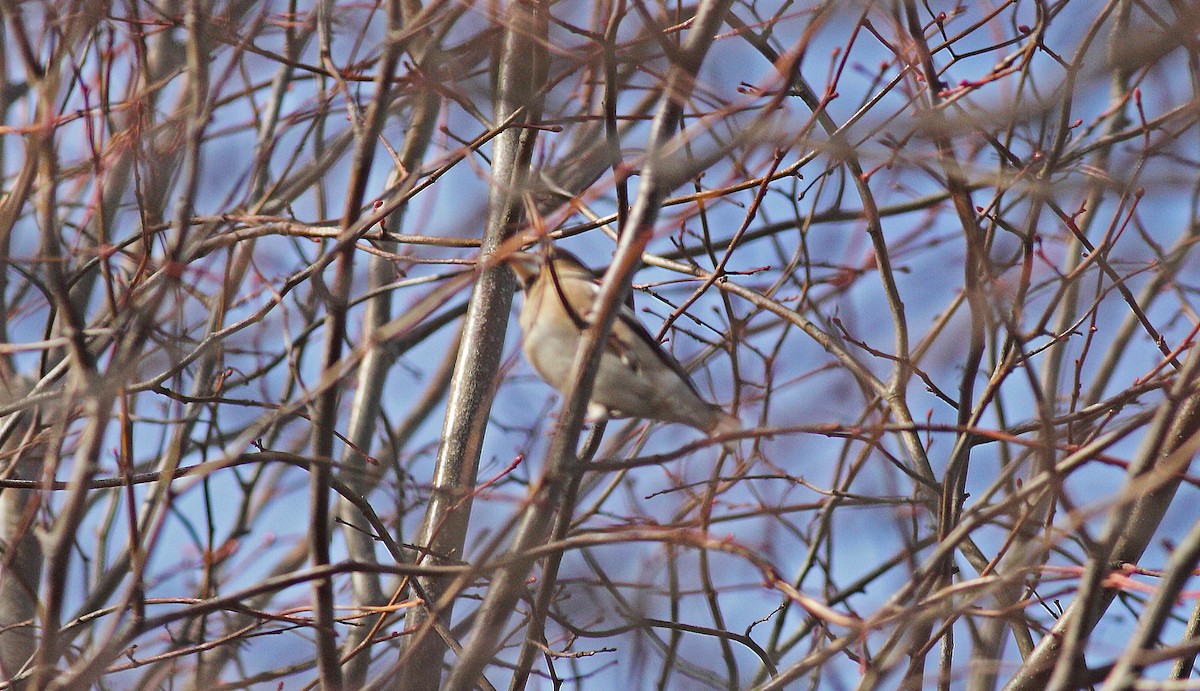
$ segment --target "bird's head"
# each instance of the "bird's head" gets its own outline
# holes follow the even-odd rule
[[[558,248],[550,247],[546,252],[513,252],[506,257],[505,261],[527,290],[544,274],[553,273],[559,280],[576,278],[591,281],[596,279],[595,274],[574,255]]]

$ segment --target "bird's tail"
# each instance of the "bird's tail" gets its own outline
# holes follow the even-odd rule
[[[709,435],[717,437],[736,433],[742,431],[743,427],[740,419],[722,410],[718,409],[717,413],[712,424],[706,430]],[[739,439],[730,439],[722,442],[724,447],[731,452],[737,449]]]

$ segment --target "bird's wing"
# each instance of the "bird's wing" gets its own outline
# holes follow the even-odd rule
[[[646,365],[641,361],[647,357],[645,350],[676,374],[695,395],[700,396],[689,374],[675,358],[665,351],[661,345],[648,331],[629,305],[621,304],[610,335],[604,349],[619,358],[626,366],[639,373],[646,372]],[[581,317],[590,318],[595,300],[599,293],[600,286],[597,282],[572,281],[572,286],[578,285],[583,289],[578,292],[571,291],[565,284],[555,279],[555,289],[567,308],[568,313],[580,328],[587,328],[587,321]]]
[[[675,358],[667,352],[638,319],[632,310],[622,304],[613,327],[610,343],[615,341],[622,360],[638,371],[642,371],[642,365],[636,361],[638,351],[648,351],[677,375],[698,398],[699,394],[689,374]],[[644,346],[639,349],[635,344]]]

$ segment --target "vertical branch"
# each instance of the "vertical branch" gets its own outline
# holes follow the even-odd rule
[[[387,2],[388,30],[375,80],[375,93],[365,115],[347,186],[336,253],[334,281],[328,290],[324,365],[325,375],[332,375],[338,370],[345,341],[355,247],[351,230],[359,217],[378,140],[391,98],[393,79],[402,49],[398,34],[402,19],[398,0]],[[314,406],[313,452],[317,460],[310,469],[309,501],[310,505],[309,550],[312,566],[317,568],[330,564],[330,487],[332,479],[332,465],[326,461],[333,456],[339,386],[330,385],[320,392]],[[329,691],[337,691],[343,684],[336,638],[332,579],[320,578],[312,582],[315,635],[317,646],[317,661],[323,687]],[[329,44],[322,42],[322,52],[327,53]],[[332,65],[332,56],[326,55],[326,63]]]
[[[367,352],[360,367],[348,425],[349,443],[341,457],[344,482],[366,497],[375,483],[369,478],[372,472],[365,457],[370,452],[382,406],[383,388],[391,358],[382,343]],[[441,100],[432,89],[423,89],[413,99],[406,138],[399,156],[398,169],[389,177],[398,197],[409,193],[419,179],[416,174],[432,137]],[[373,256],[369,259],[367,291],[374,295],[367,304],[362,324],[361,337],[364,342],[371,342],[376,331],[392,318],[392,291],[379,290],[394,279],[396,272],[392,258]],[[358,513],[345,499],[339,499],[339,511],[347,514],[342,532],[350,559],[362,563],[373,563],[375,559],[375,540],[369,527],[357,519]],[[350,628],[342,647],[344,656],[354,652],[345,669],[347,687],[359,689],[365,682],[370,658],[368,637],[372,627],[360,626]],[[378,573],[358,572],[351,576],[351,598],[355,607],[387,605],[388,600],[380,586]],[[429,49],[437,44],[422,41],[420,46],[410,48],[410,53],[435,57],[423,61],[422,72],[436,72],[436,51]],[[382,222],[385,236],[400,233],[406,207],[402,207]],[[378,243],[382,249],[394,253],[397,243],[385,240]]]
[[[514,287],[509,269],[503,265],[484,268],[479,274],[470,301],[449,394],[446,415],[437,456],[431,498],[415,544],[421,545],[421,563],[453,563],[462,559],[471,508],[470,495],[474,488],[484,435],[494,394]],[[493,120],[499,122],[522,112],[516,124],[495,139],[489,195],[489,216],[481,246],[481,258],[490,256],[518,229],[522,219],[523,199],[530,181],[530,165],[537,131],[520,125],[536,125],[541,118],[546,62],[547,6],[540,0],[512,0],[506,8],[503,47],[499,57],[497,95]],[[448,622],[453,606],[442,597],[448,584],[442,579],[424,578],[417,580],[427,604],[413,609],[406,623],[417,631],[406,654],[401,680],[402,688],[436,688],[440,679],[445,642],[427,632],[437,622]]]
[[[1005,687],[1006,691],[1022,691],[1047,688],[1062,689],[1076,686],[1075,677],[1082,669],[1079,662],[1086,639],[1117,595],[1118,590],[1102,586],[1102,581],[1116,563],[1136,563],[1148,546],[1167,511],[1183,477],[1183,471],[1195,454],[1197,437],[1200,432],[1200,397],[1195,393],[1200,378],[1200,347],[1193,346],[1167,396],[1158,406],[1154,417],[1128,467],[1126,484],[1153,476],[1158,478],[1151,491],[1140,491],[1112,511],[1095,553],[1091,557],[1078,593],[1020,670]]]
[[[557,552],[545,558],[538,587],[535,595],[524,642],[519,653],[515,671],[510,684],[510,691],[520,691],[525,688],[532,670],[533,661],[541,646],[546,644],[544,626],[558,586],[558,576],[561,565],[563,553]],[[566,484],[551,535],[552,540],[559,541],[567,537],[579,494],[583,473],[574,473]],[[579,458],[581,465],[590,462],[599,448],[607,422],[601,419],[591,430]]]
[[[38,586],[43,567],[43,549],[34,530],[34,519],[41,501],[38,490],[0,489],[0,681],[11,680],[32,662],[37,643]],[[36,479],[43,451],[33,441],[38,432],[38,425],[31,411],[22,410],[5,417],[0,425],[0,464],[6,477],[16,476],[22,479]],[[30,387],[30,382],[18,379],[0,381],[0,402],[11,403],[21,400]]]
[[[1074,117],[1070,106],[1078,68],[1072,67],[1068,73],[1064,99],[1053,134],[1052,144],[1037,171],[1024,227],[1023,249],[1024,259],[1022,286],[1013,303],[1009,348],[1015,349],[1020,317],[1027,309],[1028,288],[1034,260],[1034,245],[1041,231],[1040,221],[1047,204],[1053,204],[1052,181],[1062,170],[1062,163]],[[1017,533],[1010,548],[998,561],[997,572],[1035,569],[1046,563],[1050,550],[1038,527],[1045,525],[1059,500],[1056,492],[1045,492],[1023,508],[1020,518],[1028,528]],[[1062,364],[1069,351],[1065,342],[1046,351],[1034,392],[1038,399],[1038,415],[1042,422],[1040,433],[1042,444],[1035,461],[1037,472],[1053,472],[1055,447],[1060,443],[1061,431],[1051,422],[1057,411]],[[980,641],[972,652],[973,659],[983,663],[970,665],[977,683],[994,688],[997,674],[995,662],[999,657],[1003,641],[999,635],[1004,622],[997,620],[982,623]],[[1112,75],[1109,100],[1114,105],[1104,129],[1105,136],[1115,135],[1128,124],[1123,103],[1129,93],[1130,68],[1117,68]],[[1068,333],[1078,316],[1080,281],[1067,279],[1055,306],[1057,317],[1050,328],[1053,333]],[[1116,7],[1110,2],[1100,14],[1101,21],[1114,9],[1118,9],[1108,38],[1110,59],[1128,31],[1132,2]],[[1124,335],[1116,335],[1108,352],[1096,368],[1097,376],[1093,383],[1102,386],[1116,367],[1114,359],[1127,349],[1120,344],[1132,333],[1136,318],[1127,321]],[[1086,236],[1098,218],[1107,187],[1089,182],[1084,215],[1077,221],[1081,234]],[[1033,637],[1021,621],[1010,621],[1023,659],[1033,653]],[[1081,240],[1071,239],[1072,249],[1065,252],[1064,273],[1071,275],[1083,259]],[[1114,148],[1101,146],[1088,164],[1104,171],[1110,167]],[[1007,607],[1020,601],[1024,588],[1013,587],[998,597],[1000,607]],[[1049,19],[1039,7],[1036,32],[1043,32]],[[1153,278],[1143,295],[1156,292],[1160,286],[1152,286],[1171,272],[1165,272]],[[1070,64],[1081,65],[1082,52]],[[1087,403],[1095,404],[1099,398],[1084,397]],[[1074,442],[1068,429],[1068,443]],[[1098,20],[1092,31],[1101,26]]]
[[[82,317],[71,302],[61,245],[57,192],[59,175],[55,136],[57,122],[56,106],[61,80],[60,70],[68,45],[59,45],[43,67],[32,54],[19,16],[14,16],[12,26],[20,45],[25,47],[26,70],[39,92],[28,157],[35,162],[40,185],[36,201],[41,230],[40,257],[45,263],[46,284],[53,307],[57,314],[57,325],[66,340],[71,375],[68,387],[80,400],[81,412],[87,422],[76,447],[67,498],[48,535],[41,636],[34,673],[34,685],[38,688],[47,688],[55,677],[55,666],[62,652],[59,637],[74,539],[86,512],[88,483],[95,473],[99,449],[111,410],[112,393],[105,390],[98,374],[95,356],[87,345]],[[50,464],[45,473],[52,479],[57,464]]]
[[[989,276],[983,239],[962,167],[949,137],[942,112],[939,108],[941,84],[914,1],[905,0],[904,19],[923,74],[927,104],[921,111],[928,119],[948,193],[953,204],[964,239],[963,289],[969,309],[970,333],[959,382],[957,424],[965,430],[972,419],[975,382],[984,355],[986,327],[990,308],[982,287]],[[938,538],[943,540],[957,523],[963,499],[971,448],[971,435],[962,432],[957,438],[942,484],[942,494],[939,507]],[[921,687],[925,661],[921,649],[928,650],[927,639],[934,620],[929,619],[919,627],[914,637],[912,658],[904,682],[905,687]],[[952,644],[952,628],[944,627],[942,673],[939,677],[939,685],[947,678]],[[948,560],[938,568],[938,587],[946,587],[951,581],[952,563]]]
[[[682,183],[670,157],[674,137],[704,57],[732,0],[708,0],[700,2],[684,43],[668,73],[661,103],[652,123],[647,154],[635,199],[613,263],[603,279],[588,329],[584,333],[575,357],[557,427],[550,443],[543,476],[535,487],[509,549],[509,563],[495,575],[476,617],[469,639],[445,686],[453,691],[472,689],[494,654],[505,624],[525,590],[525,580],[534,562],[528,553],[547,539],[565,488],[577,465],[575,451],[603,346],[645,248],[652,236],[662,201],[671,189]]]

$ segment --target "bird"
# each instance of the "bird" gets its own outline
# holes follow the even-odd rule
[[[704,400],[684,368],[657,341],[640,322],[629,305],[622,304],[602,353],[588,407],[589,419],[631,417],[688,425],[712,436],[732,434],[743,429],[739,418]],[[533,368],[550,386],[565,394],[572,365],[600,289],[596,274],[568,251],[551,247],[546,253],[512,252],[505,260],[524,288],[524,298],[518,321],[523,333],[522,351]]]

